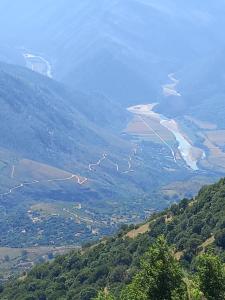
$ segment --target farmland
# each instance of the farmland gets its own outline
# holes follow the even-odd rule
[[[169,148],[172,155],[178,164],[183,160],[189,168],[195,170],[199,169],[211,172],[225,173],[225,130],[216,128],[218,125],[197,119],[186,115],[184,119],[168,119],[154,112],[155,103],[152,104],[149,104],[134,106],[127,109],[133,114],[133,118],[130,122],[125,130],[126,133],[138,140],[144,140],[159,144],[163,144]]]

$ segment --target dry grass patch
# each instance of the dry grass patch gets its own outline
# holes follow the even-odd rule
[[[22,159],[16,167],[18,176],[21,178],[24,173],[30,177],[32,178],[39,179],[49,179],[60,178],[64,178],[68,177],[72,175],[71,173],[45,164],[30,160],[26,159]]]
[[[184,251],[179,251],[174,254],[174,255],[177,261],[178,260],[179,261],[182,257],[184,255]]]
[[[201,253],[204,253],[207,247],[211,245],[213,242],[214,244],[215,238],[214,236],[213,236],[209,238],[198,247],[203,249],[202,250]]]
[[[126,237],[132,238],[132,239],[136,238],[139,234],[143,234],[150,231],[149,225],[151,224],[147,223],[143,225],[136,229],[134,229],[128,232],[125,236]]]
[[[141,118],[137,116],[135,116],[131,122],[130,122],[125,130],[125,132],[132,135],[136,135],[141,137],[145,137],[152,141],[153,142],[158,143],[162,143],[162,140],[158,137],[160,136],[163,140],[167,141],[171,141],[175,142],[175,138],[171,132],[166,128],[160,124],[160,120],[158,119],[153,116],[141,116]]]
[[[186,119],[191,122],[193,123],[201,129],[208,130],[213,130],[217,128],[217,125],[209,122],[199,120],[194,118],[190,116],[185,116],[185,120]]]
[[[206,133],[207,137],[211,142],[217,146],[224,146],[225,144],[225,130],[216,130],[214,131],[207,131]]]

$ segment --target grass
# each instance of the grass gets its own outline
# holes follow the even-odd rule
[[[132,239],[136,238],[139,234],[143,234],[149,231],[150,231],[149,225],[151,224],[147,223],[141,226],[136,229],[134,229],[128,232],[125,236],[126,237],[132,238]]]

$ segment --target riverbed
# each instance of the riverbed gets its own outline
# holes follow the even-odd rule
[[[178,144],[178,151],[188,167],[196,172],[199,168],[198,167],[198,161],[205,155],[203,151],[202,150],[195,147],[189,141],[181,130],[176,120],[172,119],[169,119],[162,115],[157,113],[153,110],[155,106],[158,103],[151,103],[153,104],[148,104],[133,106],[128,108],[128,112],[129,111],[134,114],[151,118],[158,121],[160,125],[161,125],[171,132],[175,138]],[[164,142],[168,145],[168,144],[165,140]]]
[[[50,78],[52,78],[52,69],[51,65],[48,60],[47,60],[41,56],[32,54],[30,53],[23,53],[23,56],[26,62],[26,66],[30,69],[41,74]]]

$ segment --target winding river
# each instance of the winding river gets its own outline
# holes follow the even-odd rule
[[[46,76],[50,78],[52,78],[52,69],[51,65],[48,60],[47,60],[41,56],[32,54],[30,53],[23,53],[23,56],[26,62],[26,66],[32,70]]]
[[[144,116],[158,121],[160,125],[161,125],[171,132],[175,138],[178,144],[178,149],[183,159],[186,163],[189,168],[195,171],[199,170],[198,165],[199,156],[201,159],[205,155],[203,151],[194,147],[187,139],[180,129],[177,123],[174,119],[169,119],[164,116],[153,111],[154,106],[158,103],[154,103],[152,104],[140,105],[129,107],[128,110],[132,113],[143,117]],[[171,149],[171,147],[166,140],[164,140],[160,135],[160,139],[163,140],[164,144],[169,146],[167,147]],[[197,150],[200,154],[196,155]]]

